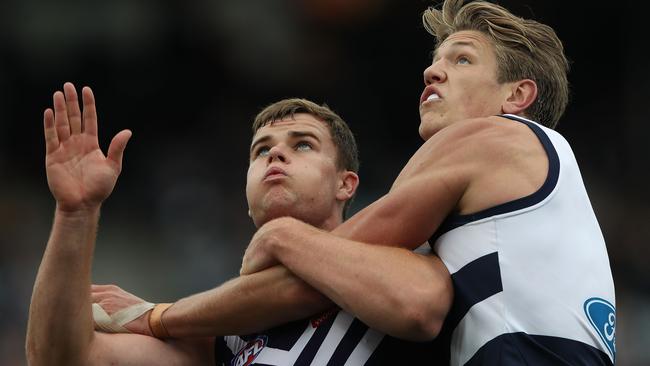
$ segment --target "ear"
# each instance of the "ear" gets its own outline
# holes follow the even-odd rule
[[[252,217],[252,213],[250,209],[248,211],[248,215],[251,219]]]
[[[339,184],[336,195],[337,200],[345,202],[352,198],[355,193],[359,183],[359,179],[358,175],[354,172],[345,170],[339,173]]]
[[[509,114],[520,115],[537,99],[537,85],[533,80],[525,79],[511,83],[510,84],[509,95],[503,103],[502,106],[502,113]]]

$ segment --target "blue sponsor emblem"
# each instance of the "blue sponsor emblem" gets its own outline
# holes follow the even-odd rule
[[[606,300],[599,298],[591,298],[584,302],[584,311],[590,322],[597,332],[609,351],[611,356],[615,361],[616,349],[616,339],[615,335],[616,321],[616,312],[614,306]]]
[[[265,346],[267,342],[267,337],[263,335],[248,342],[235,356],[232,360],[231,363],[232,366],[247,366],[252,364]]]

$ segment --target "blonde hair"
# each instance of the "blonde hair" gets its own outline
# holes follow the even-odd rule
[[[533,20],[524,19],[516,16],[501,6],[483,1],[476,1],[463,5],[464,0],[445,0],[441,9],[431,7],[424,12],[422,18],[425,29],[437,39],[437,47],[451,34],[461,31],[478,31],[486,35],[494,44],[497,63],[497,79],[499,83],[511,82],[530,78],[537,84],[538,96],[525,112],[527,117],[553,129],[564,112],[569,99],[569,87],[567,77],[569,65],[564,53],[563,45],[552,28]]]

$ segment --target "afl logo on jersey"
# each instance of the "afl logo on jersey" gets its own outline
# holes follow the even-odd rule
[[[606,300],[599,298],[589,298],[584,304],[584,310],[587,317],[592,325],[596,330],[602,340],[609,351],[615,361],[616,349],[615,341],[616,313],[614,306]]]
[[[260,336],[248,342],[237,354],[232,360],[231,365],[234,366],[246,366],[251,365],[265,346],[267,342],[267,336]]]

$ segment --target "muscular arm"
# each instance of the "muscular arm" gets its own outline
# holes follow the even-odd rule
[[[253,272],[278,261],[340,306],[356,315],[370,326],[395,336],[416,340],[430,339],[437,334],[449,309],[453,295],[449,274],[440,259],[435,256],[421,256],[410,251],[425,241],[433,234],[444,218],[456,205],[466,188],[465,179],[467,168],[457,161],[459,155],[451,150],[454,144],[440,144],[435,141],[424,145],[414,156],[401,173],[389,193],[334,230],[331,234],[317,230],[292,219],[285,218],[268,223],[258,231],[244,260],[243,273]]]
[[[499,126],[500,139],[495,139],[494,125],[502,122],[498,120],[491,124],[463,125],[451,131],[441,131],[439,139],[431,139],[420,148],[400,174],[389,193],[337,228],[332,235],[287,218],[272,221],[260,229],[251,243],[244,262],[243,273],[254,273],[229,282],[228,289],[217,289],[183,300],[184,305],[168,309],[170,322],[178,326],[171,334],[186,335],[222,334],[228,317],[238,320],[233,328],[258,330],[318,311],[330,305],[330,300],[359,317],[372,327],[398,337],[417,340],[434,337],[449,308],[453,294],[449,274],[438,257],[418,255],[399,247],[411,249],[429,238],[447,214],[454,209],[472,212],[522,196],[536,188],[519,183],[515,186],[525,190],[518,192],[513,184],[531,163],[515,165],[514,174],[497,174],[503,179],[495,181],[492,174],[522,152],[503,148],[509,145],[524,146],[509,132],[505,134]],[[262,269],[279,262],[283,264],[292,272],[282,271],[282,276],[288,285],[274,287],[278,280]],[[509,185],[510,196],[501,197],[488,189]],[[251,310],[251,317],[236,313],[238,308]],[[293,272],[312,287],[292,278]],[[470,196],[479,197],[467,201],[468,191]],[[318,295],[315,289],[323,293],[327,298]],[[228,307],[232,300],[238,305]],[[491,141],[491,147],[486,147],[486,141]],[[249,290],[237,289],[245,285]]]
[[[30,310],[27,339],[27,355],[30,365],[89,365],[123,363],[142,365],[196,365],[213,363],[212,340],[204,339],[173,341],[164,341],[149,337],[131,334],[106,334],[94,332],[90,304],[90,271],[99,211],[69,213],[56,209],[52,232],[35,283]]]
[[[333,231],[335,235],[361,242],[413,249],[429,239],[444,219],[457,205],[468,185],[467,172],[470,168],[464,163],[463,154],[453,143],[445,142],[446,136],[434,136],[418,150],[403,169],[388,193],[356,214]],[[446,131],[441,131],[440,135],[447,135]]]
[[[170,335],[174,337],[187,337],[238,334],[247,334],[264,330],[276,325],[307,317],[332,307],[333,303],[319,292],[291,273],[283,266],[275,266],[259,272],[235,278],[214,289],[179,300],[165,312],[163,321]]]
[[[46,150],[46,167],[48,183],[57,204],[52,230],[35,283],[30,309],[26,345],[28,362],[33,365],[156,364],[185,364],[189,365],[210,363],[213,354],[208,351],[209,341],[200,340],[172,343],[135,335],[121,335],[117,336],[94,333],[90,301],[91,264],[101,203],[110,195],[120,171],[123,152],[130,137],[130,131],[122,131],[114,138],[105,157],[98,145],[94,99],[89,88],[83,89],[84,113],[82,117],[73,85],[64,85],[65,94],[58,92],[54,95],[55,114],[49,108],[44,115]]]
[[[284,218],[273,221],[261,228],[255,236],[244,261],[244,273],[252,272],[267,265],[264,260],[277,261],[343,308],[357,316],[370,326],[393,336],[414,340],[433,339],[438,333],[451,304],[453,293],[450,277],[445,266],[437,256],[415,254],[411,250],[427,240],[456,202],[462,191],[458,184],[448,183],[453,178],[442,165],[435,169],[423,169],[416,155],[402,173],[389,193],[328,234],[293,219]],[[413,164],[420,165],[420,170],[410,170]]]
[[[451,303],[452,289],[448,271],[437,256],[417,254],[408,249],[362,243],[338,237],[291,218],[282,218],[270,222],[254,240],[271,252],[274,257],[308,283],[316,288],[342,308],[358,317],[368,325],[385,333],[401,338],[418,341],[429,340],[437,335]]]
[[[448,272],[438,257],[415,254],[409,251],[427,240],[458,200],[463,188],[454,172],[450,162],[444,160],[433,169],[427,157],[433,151],[439,155],[444,148],[427,146],[419,151],[405,168],[389,193],[334,230],[333,236],[287,219],[271,222],[259,230],[252,243],[270,243],[270,257],[284,265],[313,288],[291,278],[291,273],[283,272],[290,285],[277,287],[277,294],[283,294],[280,301],[259,301],[274,293],[274,279],[265,270],[257,271],[273,263],[251,265],[243,271],[250,274],[231,281],[229,290],[218,289],[183,300],[184,306],[173,305],[163,317],[165,324],[170,321],[170,334],[179,336],[213,334],[223,334],[227,318],[238,319],[231,329],[261,330],[266,327],[301,318],[326,308],[331,301],[358,316],[370,326],[395,336],[416,340],[429,339],[436,335],[449,308],[453,294]],[[255,309],[243,319],[237,308]],[[252,291],[238,290],[246,282]],[[237,307],[228,307],[229,301],[236,301]],[[327,297],[316,296],[315,288]]]
[[[93,339],[93,333],[90,302],[90,272],[92,257],[92,245],[87,244],[94,242],[95,230],[99,214],[98,209],[91,212],[78,214],[56,211],[50,239],[46,248],[36,279],[31,302],[27,336],[27,349],[30,363],[35,365],[46,364],[49,359],[55,364],[60,364],[67,359],[72,364],[81,364],[89,357],[89,346]]]
[[[434,136],[419,149],[403,170],[389,193],[334,230],[333,234],[318,231],[295,220],[285,218],[268,223],[256,235],[244,259],[243,273],[253,272],[275,262],[283,263],[287,268],[342,307],[355,314],[369,325],[392,335],[410,339],[425,339],[435,334],[449,309],[452,293],[449,275],[439,259],[420,257],[402,248],[411,248],[430,237],[450,212],[472,213],[525,196],[537,190],[544,181],[547,166],[543,149],[528,128],[521,124],[506,124],[498,117],[465,121]]]

